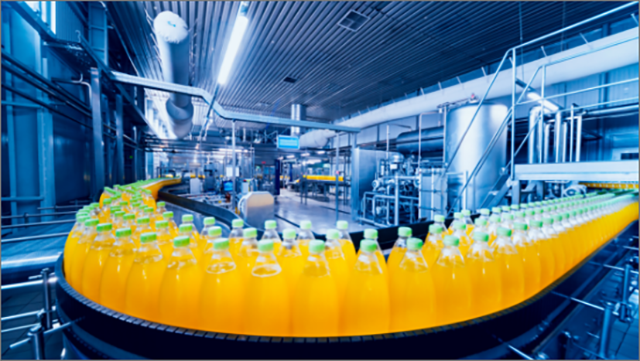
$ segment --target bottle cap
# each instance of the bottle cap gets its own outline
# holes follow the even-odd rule
[[[466,224],[462,222],[455,222],[454,224],[454,228],[455,230],[459,230],[463,231],[466,230]]]
[[[124,217],[125,213],[124,211],[118,211],[114,213],[114,217],[119,218]]]
[[[509,237],[511,237],[512,233],[512,232],[510,229],[502,227],[499,227],[497,231],[498,236]]]
[[[534,227],[538,228],[542,227],[543,223],[542,221],[538,220],[532,220],[534,221],[530,221],[532,222],[530,223],[532,227]]]
[[[546,225],[552,225],[554,223],[553,219],[549,217],[545,217],[543,220],[543,224]]]
[[[142,192],[147,193],[145,194],[151,195],[152,193],[152,191],[148,189],[143,189]]]
[[[577,211],[575,210],[573,210],[570,212],[572,217],[575,217],[577,215]]]
[[[182,216],[182,221],[183,223],[188,222],[193,222],[193,215],[189,214],[186,214]]]
[[[487,224],[487,220],[486,219],[478,218],[475,221],[475,225],[478,226],[485,226]]]
[[[416,238],[409,238],[407,241],[407,246],[408,250],[415,251],[420,250],[423,244],[423,243],[420,239]]]
[[[112,229],[112,224],[110,223],[104,223],[102,224],[98,224],[97,229],[98,232],[102,232],[111,231]]]
[[[442,215],[435,215],[434,217],[434,221],[439,223],[443,223],[445,221],[445,217]]]
[[[149,217],[141,217],[137,219],[137,224],[149,224],[150,222],[150,221]]]
[[[374,229],[365,229],[364,234],[365,239],[369,239],[369,240],[378,238],[378,231]]]
[[[519,211],[515,213],[517,217],[522,218],[526,217],[525,216],[525,212],[523,211]]]
[[[277,227],[277,222],[274,220],[268,220],[266,221],[265,222],[265,229],[276,229]]]
[[[152,213],[154,212],[154,208],[150,206],[145,206],[147,207],[144,207],[145,212]]]
[[[274,245],[273,240],[269,239],[265,239],[258,242],[258,250],[261,252],[269,252],[273,251]],[[252,229],[254,228],[249,228]]]
[[[79,218],[78,217],[77,222],[78,222],[84,226],[86,221],[92,219],[88,216],[83,216]]]
[[[155,232],[151,232],[147,233],[143,233],[140,237],[140,241],[141,243],[145,243],[152,242],[157,240],[157,236]]]
[[[471,215],[471,211],[469,210],[462,210],[461,212],[464,217],[467,217]]]
[[[448,236],[445,236],[443,241],[444,245],[449,246],[458,246],[459,242],[459,238],[455,236],[450,235],[446,235]]]
[[[158,229],[167,228],[169,223],[166,220],[156,221],[156,229]]]
[[[93,208],[99,207],[99,203],[95,202],[94,202],[90,204],[91,207],[95,207]]]
[[[103,206],[107,204],[109,204],[113,201],[112,200],[111,198],[105,198],[103,201]]]
[[[433,224],[429,226],[429,233],[436,234],[442,233],[444,231],[442,226],[437,224]]]
[[[480,214],[483,215],[488,215],[490,214],[490,210],[485,208],[481,209],[480,210]]]
[[[288,239],[295,239],[296,237],[296,230],[291,228],[288,228],[283,231],[283,238]]]
[[[508,206],[502,206],[501,209],[503,212],[508,212],[510,211],[510,207]]]
[[[110,208],[110,212],[113,213],[118,212],[116,211],[121,211],[122,207],[120,206],[111,206]]]
[[[377,248],[376,242],[371,240],[363,240],[360,244],[361,247],[363,251],[370,253],[375,252]]]
[[[526,209],[530,206],[527,204],[521,204],[520,207],[522,209]]]
[[[131,232],[132,233],[130,228],[119,228],[121,229],[117,229],[115,234],[117,238],[122,237],[131,236]]]
[[[211,227],[208,231],[208,235],[212,237],[220,237],[222,232],[221,231],[221,227],[217,226],[213,226],[215,227]]]
[[[501,218],[503,218],[508,221],[510,221],[514,219],[514,218],[513,214],[506,214]]]
[[[528,225],[526,223],[516,222],[514,225],[514,226],[516,230],[525,231],[528,229]]]
[[[340,235],[340,232],[336,229],[331,229],[327,231],[326,235],[326,239],[329,240],[335,240],[339,239]],[[295,233],[294,236],[295,238]]]
[[[217,222],[216,221],[214,217],[206,217],[203,221],[204,226],[208,226],[213,225]]]
[[[232,222],[232,227],[235,228],[242,228],[244,225],[244,221],[241,219],[234,219]]]
[[[401,237],[411,237],[412,233],[412,229],[408,227],[399,227],[398,230],[398,235]]]
[[[488,242],[489,238],[489,236],[487,233],[483,232],[475,232],[474,231],[473,236],[474,241]]]
[[[257,236],[257,230],[254,228],[248,228],[243,230],[243,237],[246,238],[256,238]]]
[[[184,247],[189,245],[190,244],[190,240],[189,236],[177,236],[173,241],[174,247]]]
[[[530,210],[530,209],[528,210],[524,213],[528,216],[532,216],[535,215],[535,211],[534,210]]]
[[[226,238],[219,238],[214,241],[214,250],[225,250],[229,248],[229,240]]]
[[[492,212],[497,214],[500,213],[501,213],[501,208],[499,207],[493,207],[492,210]]]
[[[309,242],[309,252],[315,254],[319,254],[323,252],[325,248],[325,244],[323,241],[317,240],[313,240]]]
[[[562,215],[556,215],[553,217],[554,221],[555,222],[561,222],[563,219]]]
[[[338,221],[337,224],[337,229],[342,230],[347,230],[348,228],[348,222],[346,221]]]
[[[75,216],[77,220],[78,219],[82,217],[87,216],[90,214],[86,212],[78,212],[78,214],[77,212]]]
[[[510,208],[512,210],[519,210],[519,205],[511,205]]]
[[[302,221],[300,224],[300,228],[303,230],[310,230],[312,226],[311,221],[307,221],[309,220],[305,221]]]
[[[463,217],[461,212],[454,212],[454,219],[461,219]]]
[[[179,232],[184,233],[189,232],[189,233],[193,231],[193,225],[191,224],[181,224],[179,227]]]
[[[173,212],[167,211],[169,212],[164,212],[163,214],[163,218],[166,219],[173,218],[174,215]]]
[[[501,221],[501,217],[495,214],[490,217],[490,221],[493,223],[500,223]]]
[[[159,202],[156,203],[157,207],[165,207],[166,205],[167,204],[163,201]]]
[[[123,217],[124,220],[130,221],[135,219],[135,215],[133,214],[125,214]]]

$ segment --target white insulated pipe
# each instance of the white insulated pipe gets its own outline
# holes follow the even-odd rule
[[[393,103],[339,123],[340,125],[361,128],[366,128],[390,121],[437,110],[438,105],[473,94],[480,96],[484,95],[494,74],[486,76],[440,90]],[[553,84],[565,82],[608,71],[632,64],[638,63],[638,39],[630,41],[550,66],[546,70],[546,86]],[[528,82],[538,67],[548,63],[627,39],[638,36],[638,27],[614,35],[524,64],[524,82]],[[487,98],[489,99],[506,96],[512,94],[512,69],[507,69],[500,72]],[[325,130],[315,130],[300,136],[300,148],[314,147],[318,148],[326,145],[329,139],[334,136],[336,132]],[[542,76],[540,72],[530,86],[534,88],[540,88]],[[520,68],[517,73],[521,74]]]
[[[189,76],[190,66],[189,61],[190,47],[190,38],[188,26],[177,14],[169,11],[163,11],[154,20],[154,30],[159,50],[164,81],[182,85],[189,85]],[[178,139],[184,138],[191,131],[194,108],[191,101],[191,96],[182,94],[170,93],[170,97],[166,102],[167,128]]]

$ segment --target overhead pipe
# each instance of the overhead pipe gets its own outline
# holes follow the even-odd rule
[[[189,85],[189,76],[190,66],[189,62],[190,46],[190,36],[188,27],[184,20],[174,13],[169,11],[163,11],[154,20],[154,29],[159,51],[164,81],[182,85]],[[191,96],[178,93],[171,93],[166,102],[167,128],[176,138],[181,139],[189,134],[193,125],[192,121],[194,110],[191,100]]]
[[[547,70],[545,86],[574,80],[594,74],[606,72],[629,65],[638,63],[638,27],[614,35],[524,64],[524,74],[523,79],[530,79],[534,72],[540,67],[551,62],[572,56],[576,57],[549,67]],[[485,94],[489,83],[488,77],[482,77],[429,93],[393,103],[376,109],[337,124],[343,126],[362,128],[372,127],[389,121],[417,115],[424,112],[437,110],[438,105],[448,102],[453,97],[459,98],[461,94]],[[512,91],[512,69],[507,69],[499,73],[487,99],[491,99],[511,95]],[[336,132],[317,130],[303,134],[300,138],[300,148],[323,147]],[[611,49],[592,52],[581,56],[576,55],[609,45]],[[541,84],[541,77],[537,76],[530,86],[538,89]]]

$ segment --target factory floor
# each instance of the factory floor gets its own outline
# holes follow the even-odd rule
[[[326,196],[328,200],[324,200],[324,196],[314,197],[309,197],[301,202],[300,193],[285,189],[281,189],[280,195],[277,197],[274,210],[279,232],[291,227],[299,228],[300,222],[307,220],[312,221],[312,229],[314,233],[324,235],[330,229],[334,229],[336,225],[335,196],[331,195]],[[361,231],[372,226],[366,225],[360,225],[351,219],[351,210],[350,203],[344,204],[342,197],[339,205],[338,220],[349,221],[349,231],[354,232]]]
[[[635,313],[635,318],[631,324],[624,323],[616,319],[612,326],[610,346],[610,353],[615,355],[614,359],[631,360],[639,360],[639,325],[638,312]],[[638,290],[634,291],[629,300],[637,309],[638,305]]]

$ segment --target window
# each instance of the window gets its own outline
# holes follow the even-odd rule
[[[32,9],[33,9],[36,14],[40,15],[42,21],[48,25],[53,33],[56,33],[56,1],[26,1],[25,3]]]

